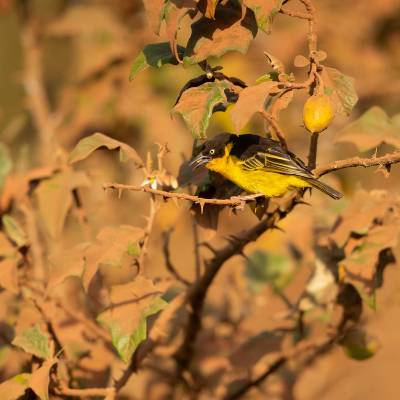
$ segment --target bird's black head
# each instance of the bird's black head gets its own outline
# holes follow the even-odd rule
[[[213,138],[204,142],[200,149],[200,153],[191,160],[190,165],[195,169],[201,166],[206,164],[212,160],[223,156],[225,152],[226,146],[229,144],[233,145],[237,137],[236,135],[227,133],[221,133]]]

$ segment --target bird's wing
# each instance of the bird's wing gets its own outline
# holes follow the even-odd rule
[[[273,142],[266,146],[259,145],[250,147],[243,154],[241,158],[242,160],[242,168],[248,171],[261,170],[288,175],[293,175],[308,178],[314,177],[301,160],[291,153],[286,151],[278,145]]]

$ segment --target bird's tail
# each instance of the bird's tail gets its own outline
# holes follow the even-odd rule
[[[330,196],[332,198],[337,200],[343,197],[343,194],[339,192],[331,187],[315,178],[311,178],[307,179],[304,179],[313,187],[314,187]]]

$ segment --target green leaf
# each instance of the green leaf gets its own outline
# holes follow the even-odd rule
[[[28,238],[26,234],[19,224],[14,218],[7,214],[2,215],[2,222],[5,232],[10,239],[19,247],[22,247],[28,244]]]
[[[110,150],[119,149],[120,157],[120,161],[124,162],[131,160],[139,166],[139,167],[143,165],[143,162],[137,153],[133,148],[126,144],[109,137],[101,133],[96,133],[79,141],[75,147],[70,154],[69,161],[71,164],[85,159],[90,155],[96,150],[100,148],[105,147]]]
[[[160,292],[157,291],[152,281],[139,275],[134,281],[127,284],[113,286],[111,289],[110,298],[112,303],[108,310],[98,316],[98,321],[108,329],[112,338],[112,342],[120,357],[124,362],[128,363],[139,344],[147,338],[147,322],[146,318],[157,313],[163,309],[167,304],[160,296]]]
[[[16,400],[25,394],[25,390],[29,388],[30,382],[31,374],[27,373],[22,373],[11,378],[5,381],[0,384],[0,399],[5,400]]]
[[[11,170],[12,166],[12,163],[8,148],[4,144],[0,143],[0,189],[3,187],[5,179],[8,174]]]
[[[49,337],[46,333],[42,332],[39,326],[36,325],[31,328],[25,331],[20,335],[15,337],[12,344],[21,348],[25,351],[38,357],[43,359],[47,359],[51,357],[49,345]]]
[[[150,67],[159,68],[166,64],[171,64],[176,65],[179,63],[175,56],[172,52],[169,42],[164,42],[160,43],[152,44],[146,46],[143,50],[135,59],[131,67],[129,78],[131,82],[137,75],[137,74],[145,70]],[[179,56],[183,56],[185,50],[183,46],[178,46],[178,52]]]
[[[267,33],[271,33],[271,28],[274,17],[278,14],[280,9],[282,5],[282,0],[244,0],[243,2],[245,6],[249,8],[254,12],[257,22],[258,27]]]
[[[283,255],[272,253],[268,253],[258,250],[251,254],[246,264],[245,274],[248,280],[250,290],[257,292],[266,284],[268,283],[278,292],[285,288],[290,282],[293,276],[293,270],[292,265],[289,259]]]
[[[374,106],[369,109],[356,120],[337,133],[335,138],[335,142],[340,143],[353,143],[360,151],[364,151],[377,147],[383,143],[389,144],[400,149],[400,135],[398,127],[396,126],[397,116],[395,116],[391,119],[383,109],[377,106]]]
[[[206,131],[215,106],[219,104],[226,106],[229,104],[225,94],[224,90],[230,88],[231,84],[226,81],[217,81],[213,82],[208,82],[196,87],[190,88],[184,91],[173,111],[176,113],[181,115],[194,136],[198,138],[206,138]]]
[[[342,115],[349,116],[352,110],[358,101],[358,96],[355,90],[353,78],[342,73],[336,69],[328,67],[323,67],[323,70],[321,74],[325,87],[325,94],[329,95],[337,111]]]
[[[347,355],[351,358],[358,360],[365,360],[370,358],[375,355],[379,348],[379,343],[377,339],[369,334],[361,328],[354,328],[347,332],[343,338],[340,343],[343,347]]]

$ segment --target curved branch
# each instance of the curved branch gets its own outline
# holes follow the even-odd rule
[[[381,167],[379,168],[386,167],[386,168],[394,164],[400,162],[400,150],[398,150],[380,157],[365,158],[359,157],[355,157],[347,159],[341,160],[336,161],[332,163],[318,167],[314,171],[315,177],[319,177],[331,172],[347,168],[362,167],[366,168],[376,166]]]

